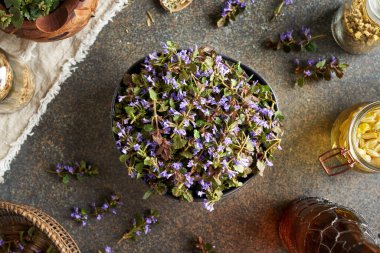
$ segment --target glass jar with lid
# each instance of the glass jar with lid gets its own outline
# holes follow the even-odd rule
[[[345,0],[344,5],[340,7],[333,19],[332,26],[332,32],[335,40],[341,48],[350,53],[357,54],[367,53],[376,47],[380,45],[380,0]]]
[[[0,55],[4,57],[1,58],[7,60],[0,61],[0,114],[7,114],[15,112],[23,108],[28,105],[35,93],[35,87],[34,76],[29,67],[21,60],[15,56],[9,54],[0,49]]]
[[[370,103],[365,103],[356,105],[342,112],[334,122],[331,133],[331,139],[332,149],[323,154],[319,158],[319,160],[327,174],[331,176],[345,172],[352,169],[358,172],[369,173],[373,173],[380,172],[380,101]],[[339,164],[330,165],[330,160],[335,157],[338,158]]]

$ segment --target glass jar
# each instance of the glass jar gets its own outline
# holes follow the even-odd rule
[[[320,163],[328,175],[334,176],[352,169],[358,172],[371,173],[380,172],[380,101],[376,101],[378,102],[358,104],[342,112],[338,117],[334,123],[331,132],[331,141],[332,149],[321,155],[319,158]],[[335,165],[330,165],[329,162],[335,156],[341,164]]]
[[[366,253],[379,253],[380,249],[376,244],[376,237],[369,228],[364,218],[351,209],[346,207],[341,206],[324,199],[316,198],[305,198],[293,201],[285,211],[280,221],[279,232],[282,242],[288,252],[293,253]]]
[[[35,91],[35,87],[34,78],[32,73],[28,66],[19,59],[12,55],[6,53],[0,49],[0,52],[6,55],[13,73],[13,81],[11,86],[7,94],[3,100],[0,99],[0,114],[12,113],[17,111],[21,109],[27,105],[31,100],[34,95]]]
[[[367,53],[380,44],[380,0],[345,0],[343,6],[341,6],[335,15],[332,22],[332,33],[337,44],[346,51],[353,54],[358,54]]]

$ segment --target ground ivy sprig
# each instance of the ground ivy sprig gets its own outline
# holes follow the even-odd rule
[[[219,27],[223,27],[228,25],[231,21],[235,21],[236,17],[240,14],[245,10],[247,6],[246,4],[246,0],[226,0],[224,3],[223,9],[217,22],[217,26]],[[254,1],[255,0],[249,0],[253,5]]]
[[[225,190],[242,186],[244,179],[256,173],[262,174],[266,167],[272,167],[273,153],[280,147],[282,131],[281,125],[282,115],[278,110],[274,96],[269,86],[258,82],[254,76],[248,76],[239,63],[229,62],[209,47],[193,48],[186,50],[179,50],[177,45],[171,42],[166,42],[161,53],[152,53],[147,57],[138,73],[129,73],[125,76],[115,103],[113,128],[117,147],[121,153],[120,160],[126,167],[130,176],[145,181],[151,188],[144,196],[146,198],[153,192],[160,194],[170,194],[177,198],[190,202],[195,198],[204,199],[204,207],[212,212],[214,204],[222,198]]]
[[[350,65],[344,63],[340,63],[339,59],[333,56],[329,59],[320,58],[317,60],[310,59],[304,62],[297,59],[295,61],[296,66],[294,72],[298,78],[296,84],[301,87],[304,85],[305,81],[311,80],[314,81],[318,81],[323,79],[329,81],[331,80],[334,73],[339,79],[343,78],[345,69]]]
[[[265,43],[265,47],[268,49],[278,50],[282,49],[286,52],[289,52],[293,50],[297,51],[301,51],[316,52],[317,46],[315,43],[316,40],[325,37],[325,35],[311,35],[311,29],[303,26],[300,32],[300,36],[295,37],[292,30],[287,31],[280,34],[277,41],[273,41],[269,38]]]
[[[202,238],[203,237],[198,237],[196,243],[196,245],[197,253],[218,253],[215,250],[215,246],[210,243],[205,243]]]
[[[90,206],[90,211],[87,210],[82,208],[75,207],[72,209],[71,218],[75,221],[79,223],[81,223],[82,226],[86,226],[88,221],[89,216],[95,217],[97,220],[101,220],[104,216],[105,214],[110,213],[115,214],[116,216],[117,212],[116,209],[123,204],[121,201],[121,196],[115,193],[107,197],[101,205],[97,205],[93,202]]]
[[[274,9],[274,15],[272,19],[273,20],[277,18],[277,17],[281,15],[282,11],[284,6],[288,6],[294,4],[294,0],[281,0],[280,4]]]
[[[73,164],[57,164],[55,170],[49,170],[49,172],[56,174],[60,177],[63,183],[65,184],[69,183],[70,179],[70,177],[73,177],[79,180],[86,176],[88,177],[95,176],[99,174],[98,168],[93,166],[89,164],[84,161],[79,161],[81,162],[76,162]]]
[[[148,234],[151,230],[151,226],[158,223],[158,219],[159,215],[157,211],[151,210],[147,210],[143,215],[139,214],[136,214],[134,219],[133,220],[133,228],[123,235],[119,242],[120,243],[125,240],[135,240],[140,236],[143,234]]]

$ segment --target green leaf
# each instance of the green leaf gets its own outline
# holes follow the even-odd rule
[[[214,175],[213,178],[216,184],[220,186],[221,184],[222,186],[222,183],[218,175]]]
[[[192,153],[188,151],[184,151],[180,153],[180,155],[188,159],[190,159],[194,157]]]
[[[193,202],[193,198],[192,193],[188,190],[186,191],[182,194],[183,199],[184,199],[189,202]]]
[[[153,165],[151,157],[146,157],[144,160],[144,165],[151,166]]]
[[[200,138],[200,134],[198,130],[195,129],[193,132],[194,132],[194,137],[195,139],[199,139]]]
[[[130,106],[125,106],[127,107],[124,107],[125,112],[127,113],[130,118],[135,118],[135,113],[134,115],[135,111],[135,108]]]
[[[119,159],[122,164],[125,165],[127,160],[128,160],[128,156],[125,154],[124,154],[120,156]]]
[[[317,48],[316,44],[312,42],[311,42],[305,45],[305,47],[306,51],[311,52],[316,52]]]
[[[173,99],[171,98],[170,97],[169,103],[170,107],[174,109],[175,108],[175,104]]]
[[[150,87],[149,92],[150,98],[153,100],[157,100],[158,98],[157,93],[151,88]]]
[[[154,190],[150,189],[147,191],[146,191],[143,197],[143,200],[147,200],[152,194],[153,196]]]
[[[30,227],[27,232],[29,237],[33,237],[34,234],[36,229],[35,227]]]
[[[173,145],[174,149],[180,149],[184,147],[185,145],[186,147],[187,141],[180,136],[181,135],[175,134],[173,138]]]
[[[282,112],[280,111],[276,111],[274,115],[275,119],[277,119],[281,121],[284,120],[284,116]]]
[[[301,77],[297,80],[297,85],[301,87],[305,86],[304,85],[304,79],[305,78]]]
[[[321,69],[325,66],[326,62],[326,60],[321,60],[323,61],[319,61],[316,65],[317,68]]]
[[[144,131],[149,133],[153,131],[154,131],[154,127],[150,124],[145,124],[143,127],[143,129]]]
[[[184,185],[180,184],[182,185],[178,186],[172,188],[172,192],[173,196],[178,197],[182,196],[184,192],[183,188],[181,187]]]
[[[69,176],[70,175],[65,175],[62,179],[62,183],[67,184],[68,184],[70,179]]]

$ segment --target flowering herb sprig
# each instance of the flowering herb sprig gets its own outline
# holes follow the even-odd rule
[[[32,226],[24,231],[13,231],[12,236],[8,236],[0,235],[0,253],[19,253],[26,252],[43,253],[41,252],[48,253],[55,253],[56,249],[53,245],[43,246],[40,243],[39,248],[33,243],[33,239],[37,232],[36,228]],[[19,235],[15,240],[14,233],[14,232]],[[10,238],[14,238],[11,240],[5,240],[5,238]],[[8,229],[8,233],[12,232]]]
[[[331,80],[334,73],[339,79],[343,78],[345,69],[350,65],[344,63],[340,63],[339,59],[333,56],[329,59],[320,58],[317,60],[310,59],[304,62],[297,59],[295,61],[296,66],[294,72],[298,76],[296,84],[302,87],[306,80],[311,80],[318,81],[323,79],[329,81]]]
[[[154,192],[161,194],[169,193],[178,198],[191,202],[194,197],[204,198],[204,205],[209,211],[213,210],[214,203],[220,200],[225,190],[241,186],[244,179],[258,172],[262,173],[266,166],[272,167],[273,153],[280,144],[282,131],[280,123],[282,116],[278,110],[272,91],[268,85],[260,84],[253,76],[249,77],[239,64],[231,64],[209,47],[181,50],[172,42],[163,45],[163,54],[152,53],[146,58],[140,73],[126,74],[115,105],[114,124],[113,130],[117,139],[116,145],[122,154],[119,159],[126,166],[131,177],[144,180]]]
[[[64,184],[68,184],[70,180],[70,177],[73,177],[79,180],[85,176],[92,177],[90,176],[95,176],[99,174],[98,169],[98,168],[93,166],[89,164],[84,161],[79,161],[81,162],[76,162],[73,164],[57,164],[55,170],[50,170],[49,172],[56,174],[59,176]]]
[[[302,27],[299,38],[295,37],[292,30],[287,31],[279,34],[279,38],[276,42],[269,39],[265,42],[265,47],[268,49],[278,50],[282,49],[286,52],[289,52],[293,50],[300,51],[304,50],[310,52],[315,52],[317,49],[317,45],[315,44],[315,40],[325,37],[325,35],[311,35],[311,29],[306,27]]]
[[[151,230],[151,226],[158,223],[158,219],[159,215],[157,211],[151,210],[147,210],[143,215],[139,214],[136,214],[134,219],[133,220],[133,228],[123,235],[119,242],[120,243],[125,240],[135,240],[140,236],[144,234],[148,234]]]
[[[231,21],[235,21],[236,17],[244,11],[245,11],[246,7],[247,7],[246,0],[225,0],[224,5],[217,22],[217,26],[219,27],[223,27],[228,25]],[[254,1],[255,0],[251,0],[250,1],[253,5]]]
[[[287,6],[294,4],[294,0],[280,0],[280,2],[278,6],[274,9],[274,15],[272,19],[273,20],[280,16],[284,7]]]
[[[218,253],[215,250],[215,246],[210,243],[205,243],[202,238],[203,237],[198,237],[196,243],[196,245],[197,253]]]
[[[99,206],[94,203],[93,202],[90,206],[90,211],[81,208],[75,207],[72,209],[71,218],[75,221],[82,224],[82,226],[86,226],[88,221],[89,215],[95,217],[96,217],[97,220],[101,220],[107,212],[108,213],[117,214],[116,208],[117,208],[123,204],[121,201],[121,197],[117,194],[113,193],[115,194],[112,194],[104,200],[103,204],[99,205]]]

